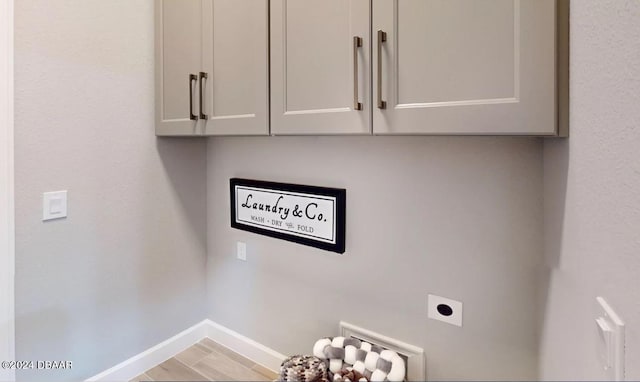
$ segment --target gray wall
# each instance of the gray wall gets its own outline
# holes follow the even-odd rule
[[[16,0],[15,122],[16,190],[16,278],[17,360],[72,360],[75,366],[71,372],[19,372],[19,380],[80,380],[104,370],[164,340],[204,318],[205,272],[205,145],[204,141],[156,140],[153,129],[153,1],[108,0]],[[69,219],[41,223],[41,192],[61,189],[69,190]]]
[[[541,342],[541,377],[552,380],[568,379],[572,380],[605,379],[597,358],[596,296],[604,296],[627,323],[626,350],[626,380],[640,380],[640,277],[640,163],[638,151],[640,144],[640,2],[633,0],[581,0],[571,2],[571,104],[570,109],[571,139],[544,142],[545,251],[548,271],[543,294],[546,305]]]
[[[336,334],[339,320],[344,320],[425,348],[429,379],[537,379],[537,289],[542,259],[542,170],[541,141],[525,138],[415,137],[270,137],[262,138],[218,138],[208,141],[208,317],[284,354],[309,353],[316,338]],[[343,256],[234,229],[229,226],[229,178],[238,177],[347,188],[347,250]],[[427,319],[426,306],[428,292],[464,301],[464,328],[460,328]],[[235,258],[235,241],[248,243],[248,262],[241,262]]]
[[[17,359],[74,360],[72,372],[19,372],[21,380],[81,379],[103,370],[198,322],[205,315],[283,353],[309,352],[314,339],[335,333],[338,321],[345,320],[426,348],[430,379],[536,379],[540,329],[540,377],[551,379],[603,379],[595,358],[595,296],[604,295],[627,322],[627,379],[640,379],[640,337],[633,323],[640,321],[637,280],[640,269],[638,171],[640,80],[640,5],[632,0],[572,2],[571,139],[544,142],[544,184],[540,141],[523,138],[336,137],[316,138],[218,138],[210,140],[207,160],[203,141],[153,138],[153,7],[151,1],[23,0],[16,2],[16,266]],[[348,192],[347,252],[342,256],[229,228],[228,179],[235,176],[347,188]],[[464,328],[457,328],[426,319],[426,293],[435,293],[465,302]],[[42,191],[69,189],[69,219],[45,223],[40,222]],[[543,293],[538,294],[542,244],[542,194],[545,214],[544,250],[548,272],[543,279]],[[234,258],[235,241],[248,242],[248,262]],[[207,275],[209,303],[203,306]],[[205,171],[209,189],[205,196]]]

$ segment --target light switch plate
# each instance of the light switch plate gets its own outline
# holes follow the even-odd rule
[[[625,324],[615,311],[611,307],[601,296],[596,298],[598,309],[598,316],[595,321],[599,339],[598,338],[599,353],[602,366],[610,380],[619,381],[624,380],[625,336]]]
[[[43,193],[43,213],[42,220],[45,221],[67,217],[67,192],[65,189],[64,191],[48,192]]]

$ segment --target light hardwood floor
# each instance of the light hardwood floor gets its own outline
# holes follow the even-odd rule
[[[272,381],[278,378],[276,373],[248,359],[209,339],[204,339],[193,346],[162,363],[152,368],[135,378],[130,382],[153,381]]]

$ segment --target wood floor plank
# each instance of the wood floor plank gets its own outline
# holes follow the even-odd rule
[[[181,362],[174,358],[170,358],[170,359],[151,369],[144,373],[156,381],[208,381],[209,379]]]
[[[235,381],[235,379],[223,373],[215,367],[206,362],[202,361],[193,366],[194,370],[197,370],[200,374],[204,375],[211,381]]]
[[[256,363],[243,356],[220,344],[208,338],[206,338],[198,343],[207,347],[212,350],[222,354],[249,368],[251,368],[256,365]]]
[[[188,366],[193,366],[212,352],[210,348],[200,343],[196,343],[196,344],[176,355],[175,358],[183,363]]]
[[[270,381],[276,380],[279,376],[279,374],[261,365],[257,364],[251,369],[261,374],[267,378]]]
[[[146,382],[153,381],[153,379],[144,373],[136,377],[130,381],[128,382]]]
[[[205,339],[157,366],[138,376],[129,382],[164,381],[272,381],[278,378],[278,374],[209,339]]]
[[[225,380],[248,381],[269,381],[270,379],[265,376],[227,356],[227,355],[214,350],[212,353],[193,366],[193,369],[205,376],[214,380],[222,380],[223,376],[229,377]]]

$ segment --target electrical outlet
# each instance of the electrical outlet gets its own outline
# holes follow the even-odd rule
[[[428,296],[428,318],[441,321],[456,326],[462,327],[462,320],[463,306],[462,302],[430,294]]]
[[[244,261],[248,260],[247,259],[247,252],[246,243],[242,242],[237,242],[237,259]]]

